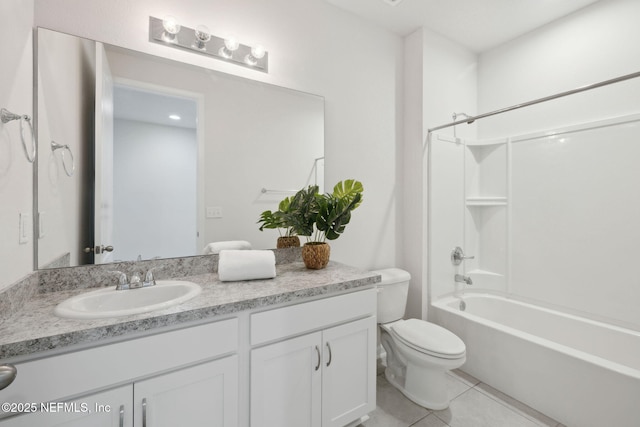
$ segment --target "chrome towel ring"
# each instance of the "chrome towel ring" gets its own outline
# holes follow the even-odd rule
[[[3,123],[7,123],[14,120],[20,120],[20,133],[23,147],[25,155],[27,159],[30,163],[34,163],[36,156],[36,145],[35,138],[30,116],[26,115],[19,115],[11,112],[4,108],[0,109],[0,119]],[[24,125],[25,121],[27,123],[30,131],[32,147],[31,154],[28,150],[24,135]]]
[[[54,154],[56,150],[61,149],[62,163],[66,174],[70,177],[74,176],[75,168],[75,162],[73,154],[69,146],[65,144],[59,144],[54,141],[51,141],[51,149]],[[71,164],[70,169],[67,165],[67,161],[65,159],[65,151],[68,152],[71,159]]]

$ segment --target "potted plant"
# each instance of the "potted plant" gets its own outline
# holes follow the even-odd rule
[[[262,231],[265,229],[277,229],[280,235],[277,240],[277,248],[300,247],[300,240],[293,228],[285,223],[284,217],[289,211],[291,198],[287,197],[280,202],[277,211],[273,212],[269,210],[262,212],[258,223],[261,224],[259,230]]]
[[[351,218],[351,212],[361,204],[362,200],[363,186],[361,182],[351,179],[340,182],[334,186],[333,192],[322,195],[318,194],[318,186],[311,186],[298,192],[291,198],[288,212],[283,216],[284,223],[292,227],[295,232],[299,235],[307,237],[307,241],[302,249],[302,257],[308,269],[323,269],[328,263],[330,255],[330,247],[326,241],[336,239],[342,235]]]

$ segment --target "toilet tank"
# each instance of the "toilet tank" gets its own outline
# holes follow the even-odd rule
[[[405,312],[409,285],[411,276],[408,272],[397,268],[392,268],[374,271],[381,275],[381,282],[377,284],[377,323],[388,323],[403,318]]]

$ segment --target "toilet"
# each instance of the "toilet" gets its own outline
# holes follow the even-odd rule
[[[446,372],[459,367],[466,361],[466,348],[464,342],[454,334],[441,326],[418,319],[403,320],[407,299],[410,277],[408,272],[395,268],[376,271],[381,277],[381,281],[377,286],[377,321],[380,327],[380,340],[386,354],[386,363],[385,376],[389,382],[411,400],[421,406],[435,410],[448,408],[450,400],[448,393]]]

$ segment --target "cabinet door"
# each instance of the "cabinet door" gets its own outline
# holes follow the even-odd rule
[[[227,357],[187,368],[135,383],[134,388],[134,403],[135,427],[175,427],[179,426],[236,427],[238,422],[238,364],[237,355]]]
[[[376,373],[376,328],[375,317],[371,317],[335,327],[323,331],[322,415],[322,427],[341,427],[367,414],[375,409],[376,389],[375,381]]]
[[[317,332],[251,350],[251,406],[250,417],[252,427],[321,427],[321,333]]]
[[[56,402],[45,404],[42,408],[38,405],[38,409],[44,409],[41,412],[26,414],[0,421],[0,427],[132,427],[132,405],[133,393],[132,386],[129,385],[107,391],[90,395],[70,402],[62,403]]]

